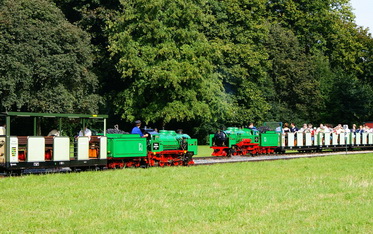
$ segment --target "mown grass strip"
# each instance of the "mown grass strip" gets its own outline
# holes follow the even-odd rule
[[[372,211],[373,189],[373,155],[343,155],[319,158],[266,162],[229,164],[208,166],[140,169],[129,169],[112,171],[18,177],[0,179],[0,224],[2,232],[116,232],[205,233],[290,232],[294,233],[305,232],[318,232],[323,233],[338,232],[369,233],[373,228]]]

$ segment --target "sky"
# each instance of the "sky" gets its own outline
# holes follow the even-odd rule
[[[355,21],[357,25],[361,26],[365,27],[363,28],[369,27],[369,32],[373,34],[373,0],[350,0],[351,4],[354,9],[353,11],[356,17]]]

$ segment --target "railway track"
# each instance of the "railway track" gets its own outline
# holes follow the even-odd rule
[[[209,165],[223,163],[228,163],[251,162],[269,161],[278,160],[285,160],[303,158],[307,158],[322,157],[335,155],[354,154],[364,154],[373,153],[373,150],[367,151],[349,151],[329,152],[307,153],[291,153],[285,154],[269,155],[257,156],[253,157],[249,156],[243,156],[221,157],[197,157],[193,158],[195,165]]]

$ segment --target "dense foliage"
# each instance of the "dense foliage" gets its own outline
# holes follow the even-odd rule
[[[256,122],[271,121],[295,122],[360,123],[373,119],[372,107],[373,65],[372,61],[373,39],[367,30],[357,26],[348,0],[228,0],[224,1],[212,0],[112,0],[108,1],[98,0],[75,1],[71,0],[17,0],[13,1],[3,0],[0,4],[0,56],[3,62],[0,66],[0,104],[2,110],[18,110],[60,112],[96,111],[98,107],[99,95],[106,100],[106,106],[100,110],[129,122],[139,118],[158,128],[179,126],[189,131],[202,135],[225,125],[247,125],[248,120]]]
[[[183,1],[138,1],[134,4],[127,2],[123,3],[124,10],[116,20],[109,25],[111,30],[110,37],[110,50],[113,55],[120,57],[117,67],[122,76],[124,88],[116,97],[115,102],[118,111],[129,121],[140,116],[146,121],[160,121],[163,125],[173,120],[180,121],[200,119],[204,122],[211,120],[221,112],[226,103],[219,78],[214,72],[216,68],[212,58],[216,56],[217,50],[204,34],[200,22],[204,21],[207,16],[203,9],[203,3],[187,4]]]
[[[42,112],[95,112],[98,107],[99,96],[93,93],[98,85],[96,76],[90,70],[92,62],[92,56],[89,35],[78,27],[74,26],[67,21],[61,11],[52,3],[46,0],[29,1],[25,0],[11,1],[6,0],[1,2],[0,9],[0,61],[0,106],[0,110],[18,110]]]

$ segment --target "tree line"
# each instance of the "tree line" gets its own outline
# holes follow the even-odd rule
[[[277,121],[327,123],[360,123],[373,119],[372,109],[373,91],[372,35],[365,29],[356,25],[349,0],[158,0],[149,1],[141,0],[88,0],[84,1],[62,0],[0,0],[0,97],[0,111],[62,112],[77,113],[107,113],[116,121],[130,122],[137,119],[158,128],[183,128],[190,133],[203,137],[208,133],[227,126],[244,126],[250,121],[260,124],[265,121]]]

